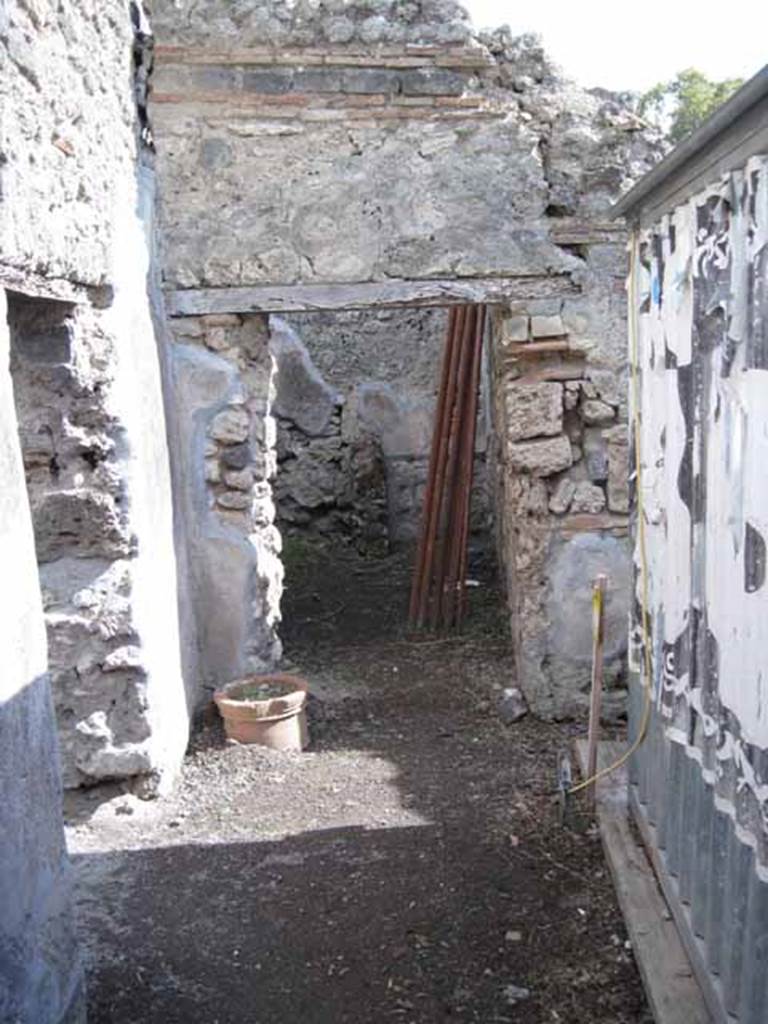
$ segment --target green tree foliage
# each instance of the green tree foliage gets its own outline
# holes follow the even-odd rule
[[[672,81],[658,84],[641,96],[638,109],[640,114],[662,127],[673,144],[677,144],[699,126],[708,116],[728,99],[742,85],[743,79],[729,79],[718,82],[712,81],[697,69],[689,68],[678,73]]]

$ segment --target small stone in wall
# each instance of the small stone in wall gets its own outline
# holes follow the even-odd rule
[[[604,369],[592,369],[589,373],[590,378],[596,389],[601,399],[614,406],[618,406],[627,400],[627,374]]]
[[[526,316],[510,316],[502,321],[501,338],[501,345],[505,346],[512,343],[520,343],[529,341],[529,318]]]
[[[564,395],[564,407],[566,411],[572,411],[578,406],[579,400],[579,386],[578,382],[567,381],[565,387],[566,389]],[[573,384],[577,386],[574,388],[569,386]]]
[[[131,670],[138,671],[141,675],[145,674],[144,656],[141,648],[135,645],[126,645],[110,652],[101,665],[102,671],[109,672]]]
[[[213,351],[220,352],[231,346],[231,337],[227,331],[221,327],[217,327],[206,330],[205,337],[205,343],[207,347]]]
[[[225,444],[235,444],[243,442],[249,437],[250,421],[247,413],[243,408],[227,408],[215,416],[210,426],[209,431],[210,436]]]
[[[615,418],[615,411],[609,404],[597,399],[588,399],[582,403],[580,410],[580,414],[585,423],[589,425],[605,425],[613,422]]]
[[[226,448],[221,454],[222,464],[231,469],[238,470],[243,469],[248,466],[252,458],[251,446],[247,443],[242,443]]]
[[[510,466],[515,470],[530,473],[535,476],[542,477],[553,475],[570,467],[572,463],[571,443],[566,436],[562,435],[555,438],[522,442],[509,445],[508,452]]]
[[[221,478],[221,473],[220,464],[218,458],[207,458],[205,461],[205,478],[208,483],[218,483]]]
[[[567,478],[563,478],[558,483],[549,502],[549,510],[555,514],[563,514],[567,512],[574,496],[576,486],[574,482]]]
[[[541,479],[532,481],[525,500],[525,506],[527,511],[533,513],[546,513],[548,496],[547,492],[546,485]]]
[[[625,427],[616,427],[604,433],[608,444],[608,505],[611,511],[626,514],[629,510],[629,455],[627,431]]]
[[[549,316],[541,315],[531,317],[531,333],[534,338],[544,338],[561,337],[567,333],[561,315],[555,315]]]
[[[245,510],[250,506],[251,500],[251,495],[240,491],[228,491],[217,496],[217,503],[222,507],[226,509],[237,510]]]
[[[596,514],[604,510],[606,503],[605,493],[601,488],[587,481],[582,481],[576,485],[571,505],[571,512]]]
[[[553,436],[561,433],[563,421],[563,392],[562,385],[556,381],[524,384],[511,383],[507,385],[505,399],[507,434],[510,440],[517,441],[542,436]]]
[[[587,431],[587,436],[584,441],[584,451],[587,475],[592,483],[604,483],[608,477],[608,454],[606,444],[599,431]]]
[[[227,486],[236,490],[245,491],[250,491],[252,487],[254,480],[253,472],[249,469],[230,471],[224,473],[224,482]]]

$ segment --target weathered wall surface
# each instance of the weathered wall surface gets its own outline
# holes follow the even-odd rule
[[[276,471],[276,430],[273,412],[275,371],[266,317],[221,315],[173,320],[171,326],[174,341],[169,356],[172,384],[170,394],[178,409],[179,449],[176,453],[180,485],[177,495],[186,524],[190,553],[192,598],[200,640],[200,681],[206,692],[248,673],[271,669],[282,652],[277,634],[282,587],[281,538],[274,524],[275,509],[270,482]]]
[[[334,62],[306,69],[306,53],[239,50],[223,58],[202,48],[213,45],[209,38],[194,50],[160,48],[154,87],[154,117],[163,175],[167,283],[181,288],[246,284],[468,276],[493,273],[533,275],[568,270],[572,261],[540,231],[548,193],[536,136],[482,94],[464,96],[469,79],[488,61],[483,51],[447,53],[445,62],[458,62],[459,68],[441,67],[434,58],[398,54],[362,58],[355,49],[340,47]],[[215,179],[215,201],[198,187],[202,176]],[[167,44],[176,37],[164,34],[161,21],[157,38]]]
[[[442,294],[496,302],[494,367],[497,446],[488,453],[503,514],[502,539],[523,686],[535,711],[548,716],[578,713],[587,705],[589,617],[581,609],[598,569],[612,575],[610,677],[617,685],[616,710],[621,703],[627,584],[624,402],[624,236],[607,218],[608,207],[632,179],[648,169],[660,149],[641,124],[611,95],[581,90],[560,78],[535,41],[500,31],[480,38],[471,34],[464,13],[453,3],[340,4],[331,13],[310,5],[257,5],[233,10],[211,2],[157,5],[158,63],[154,81],[153,114],[158,140],[166,285],[171,312],[255,309],[271,312],[375,307],[377,301],[439,303]],[[335,437],[329,437],[318,464],[326,475],[340,468]],[[583,582],[566,612],[558,587]],[[412,471],[401,484],[414,495],[421,485],[421,474]],[[316,467],[296,456],[302,484]],[[379,394],[375,404],[390,416],[395,405]]]
[[[768,711],[765,700],[765,627],[768,605],[766,578],[768,421],[768,157],[760,156],[720,179],[639,234],[634,287],[640,382],[641,505],[634,503],[635,516],[643,513],[648,586],[647,605],[653,713],[650,738],[636,760],[634,778],[644,818],[650,824],[674,898],[687,927],[698,936],[720,1010],[749,1021],[763,1021],[768,1003],[764,957],[768,909]],[[633,666],[642,678],[643,550],[639,536],[636,545]],[[640,721],[642,700],[638,689],[635,729]]]
[[[69,872],[64,843],[55,720],[47,671],[45,623],[37,577],[33,532],[19,445],[12,384],[9,372],[10,346],[4,290],[0,289],[0,558],[4,569],[0,583],[0,633],[4,665],[0,678],[0,771],[3,808],[0,844],[0,1020],[25,1024],[53,1024],[84,1021],[82,977],[72,915]]]
[[[502,549],[506,554],[520,677],[531,706],[544,717],[566,717],[583,713],[588,706],[591,671],[591,587],[600,572],[608,576],[605,716],[626,713],[626,661],[630,582],[628,547],[627,361],[621,346],[625,297],[623,288],[624,252],[620,239],[581,242],[583,296],[558,303],[516,304],[497,315],[495,362],[499,456],[498,471],[499,501],[505,511],[501,521]]]
[[[187,743],[187,709],[180,667],[169,467],[157,350],[147,296],[150,245],[145,231],[147,186],[138,172],[140,123],[135,94],[137,45],[129,4],[110,0],[60,9],[50,4],[11,3],[4,8],[0,94],[4,113],[0,133],[0,278],[22,295],[67,297],[71,308],[57,319],[19,299],[13,303],[14,366],[25,457],[45,597],[50,656],[68,786],[105,778],[142,775],[155,787],[171,776]]]
[[[0,221],[0,249],[3,264],[51,278],[92,285],[107,284],[114,253],[115,231],[113,183],[115,168],[130,168],[137,154],[133,129],[136,115],[132,88],[131,50],[133,41],[128,5],[118,0],[79,3],[65,12],[50,2],[31,3],[9,0],[0,16],[3,68],[0,77],[0,102],[4,111],[0,127],[2,217]]]

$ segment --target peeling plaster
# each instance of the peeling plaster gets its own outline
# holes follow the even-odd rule
[[[641,235],[637,287],[639,318],[641,452],[649,586],[649,620],[652,639],[656,706],[672,737],[685,740],[715,782],[719,797],[735,807],[740,824],[755,831],[762,846],[768,831],[768,683],[764,645],[768,606],[766,579],[766,542],[768,538],[768,361],[765,357],[768,314],[768,158],[755,158],[667,216]],[[640,573],[637,552],[635,632],[639,637]]]
[[[768,829],[768,688],[764,641],[768,609],[765,544],[768,539],[768,234],[768,157],[758,157],[678,208],[641,235],[637,285],[639,321],[641,443],[649,587],[649,613],[655,671],[655,702],[670,735],[697,752],[719,795],[735,807],[740,824],[756,833],[763,847]],[[635,636],[640,634],[640,570],[636,552]]]

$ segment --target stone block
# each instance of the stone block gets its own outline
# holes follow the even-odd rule
[[[451,96],[461,96],[465,89],[465,79],[460,75],[446,69],[430,68],[406,70],[401,73],[402,90],[403,94],[413,96],[432,96],[436,95]]]
[[[561,337],[567,333],[561,315],[536,315],[531,318],[531,333],[534,338],[544,338]]]
[[[253,472],[249,469],[245,469],[237,471],[229,471],[224,473],[224,483],[229,487],[235,490],[250,491],[254,482]]]
[[[250,419],[246,411],[239,407],[225,409],[215,416],[209,427],[209,436],[225,444],[232,445],[247,441],[250,429]]]
[[[617,428],[605,433],[609,434],[608,447],[608,482],[607,486],[608,500],[608,506],[611,511],[625,514],[629,512],[630,503],[629,496],[629,450],[625,428]]]
[[[293,89],[299,93],[337,93],[343,91],[343,72],[339,69],[327,67],[297,68],[294,77]]]
[[[286,94],[292,90],[294,73],[292,68],[266,68],[245,71],[242,80],[243,91],[274,95]]]
[[[224,465],[231,469],[240,470],[248,466],[252,459],[252,452],[249,443],[241,443],[225,448],[221,453],[221,460]]]
[[[583,401],[579,409],[579,413],[585,424],[592,425],[606,425],[612,423],[615,419],[615,411],[612,406],[598,399],[588,399]]]
[[[613,406],[619,406],[627,401],[628,381],[628,374],[605,369],[590,369],[589,377],[597,391],[597,397]]]
[[[503,319],[501,327],[501,344],[504,346],[513,343],[521,343],[529,341],[529,320],[528,316],[522,315],[515,315]]]
[[[241,491],[228,491],[217,495],[217,504],[226,509],[233,510],[245,510],[250,506],[251,500],[250,495]]]
[[[355,23],[349,18],[343,16],[339,16],[328,21],[325,26],[325,35],[329,42],[337,44],[343,44],[351,41],[355,34]]]
[[[588,481],[581,481],[576,485],[570,509],[571,513],[582,513],[597,514],[605,509],[606,501],[605,494],[602,488]]]
[[[566,513],[570,507],[575,491],[576,486],[574,481],[566,477],[560,480],[555,489],[549,502],[549,510],[555,514],[561,515]]]
[[[509,440],[516,441],[542,436],[554,436],[562,433],[563,423],[563,389],[561,383],[545,381],[531,384],[517,383],[508,384],[505,393],[506,429]]]
[[[401,77],[399,72],[390,69],[350,68],[343,71],[342,89],[345,93],[359,95],[396,94],[400,92],[401,86]]]
[[[240,86],[240,76],[237,68],[208,66],[195,68],[189,71],[191,86],[202,91],[231,92],[237,91]]]
[[[130,552],[130,538],[120,517],[118,508],[110,495],[95,489],[81,488],[71,490],[45,493],[32,501],[32,511],[35,524],[35,537],[38,561],[42,563],[56,560],[68,554],[76,553],[78,557],[126,557]]]
[[[530,473],[535,476],[542,477],[553,475],[570,467],[572,463],[571,443],[567,437],[563,435],[551,439],[526,441],[508,445],[508,457],[511,468],[518,471]]]

